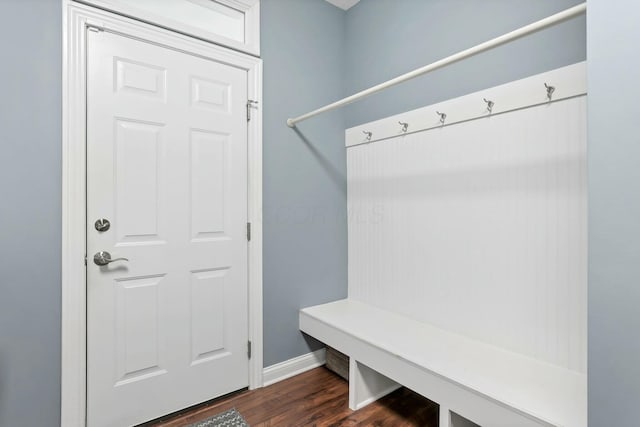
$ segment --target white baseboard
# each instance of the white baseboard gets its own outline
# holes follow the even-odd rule
[[[324,348],[319,350],[302,355],[268,367],[263,369],[263,386],[265,387],[278,382],[302,373],[325,364],[326,351]]]

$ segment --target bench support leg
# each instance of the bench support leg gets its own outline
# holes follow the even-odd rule
[[[349,407],[353,410],[357,410],[377,400],[401,387],[399,384],[358,362],[354,359],[350,357],[349,384]]]
[[[444,406],[445,405],[440,404],[439,409],[439,427],[452,427],[451,413],[448,407]]]

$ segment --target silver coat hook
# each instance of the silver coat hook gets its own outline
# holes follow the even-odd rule
[[[366,140],[369,141],[372,139],[372,132],[368,131],[362,131],[366,136]]]
[[[408,123],[399,121],[398,123],[402,126],[402,132],[406,133],[408,129],[409,124]]]
[[[444,124],[447,116],[445,113],[441,113],[437,111],[436,112],[440,117],[440,123],[443,124]]]
[[[483,98],[484,101],[487,105],[487,111],[490,113],[492,113],[492,110],[495,104],[494,102],[485,98]]]
[[[546,83],[544,83],[547,93],[547,97],[549,101],[550,100],[552,99],[552,96],[555,90],[555,86],[551,86]]]

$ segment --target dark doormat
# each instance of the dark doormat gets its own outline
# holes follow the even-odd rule
[[[192,424],[187,427],[249,427],[249,425],[235,408],[234,408],[201,421]]]

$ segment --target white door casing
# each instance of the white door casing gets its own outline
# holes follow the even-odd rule
[[[65,0],[63,4],[64,43],[63,98],[63,207],[62,302],[62,381],[61,424],[67,426],[83,426],[86,420],[86,322],[87,274],[91,273],[93,252],[86,252],[87,230],[92,230],[94,220],[86,221],[85,104],[87,80],[85,74],[88,27],[104,29],[98,36],[119,34],[172,49],[174,53],[183,52],[192,53],[191,59],[210,63],[214,61],[233,66],[244,72],[250,99],[261,101],[261,60],[249,56],[106,12]],[[262,387],[262,365],[261,216],[261,110],[254,110],[251,122],[247,123],[242,114],[244,126],[248,131],[248,152],[244,159],[248,161],[248,181],[245,186],[245,205],[248,196],[249,203],[245,210],[252,225],[252,239],[248,245],[249,281],[248,307],[249,338],[252,342],[253,354],[249,364],[249,388]],[[207,282],[215,282],[220,273],[214,269],[212,275],[200,274],[199,278]],[[122,270],[124,263],[115,263],[110,266],[123,276],[132,275]],[[196,352],[202,350],[202,344],[189,347],[189,357],[193,359]],[[155,379],[163,377],[151,367],[144,373]],[[134,251],[125,245],[111,251],[115,258],[123,249]],[[152,289],[152,284],[139,282],[139,291]],[[158,392],[152,396],[136,395],[136,400],[157,398]],[[242,350],[246,372],[246,337]],[[212,388],[206,387],[207,398],[213,397]],[[144,363],[134,357],[128,363]],[[205,155],[215,159],[215,150]],[[133,269],[133,256],[130,257],[129,269]],[[85,253],[88,257],[89,266],[84,265]],[[114,221],[112,230],[117,234],[117,225]],[[154,245],[146,241],[147,249]],[[133,72],[133,81],[139,78]],[[243,383],[247,385],[246,374]],[[196,268],[196,273],[204,273]]]
[[[103,31],[88,32],[87,163],[87,246],[89,261],[87,269],[88,426],[130,425],[140,423],[248,386],[247,325],[247,132],[245,110],[247,95],[246,71],[180,52]],[[91,255],[102,251],[127,258],[102,267],[95,264]],[[107,231],[98,231],[93,222],[104,217],[112,224]]]

